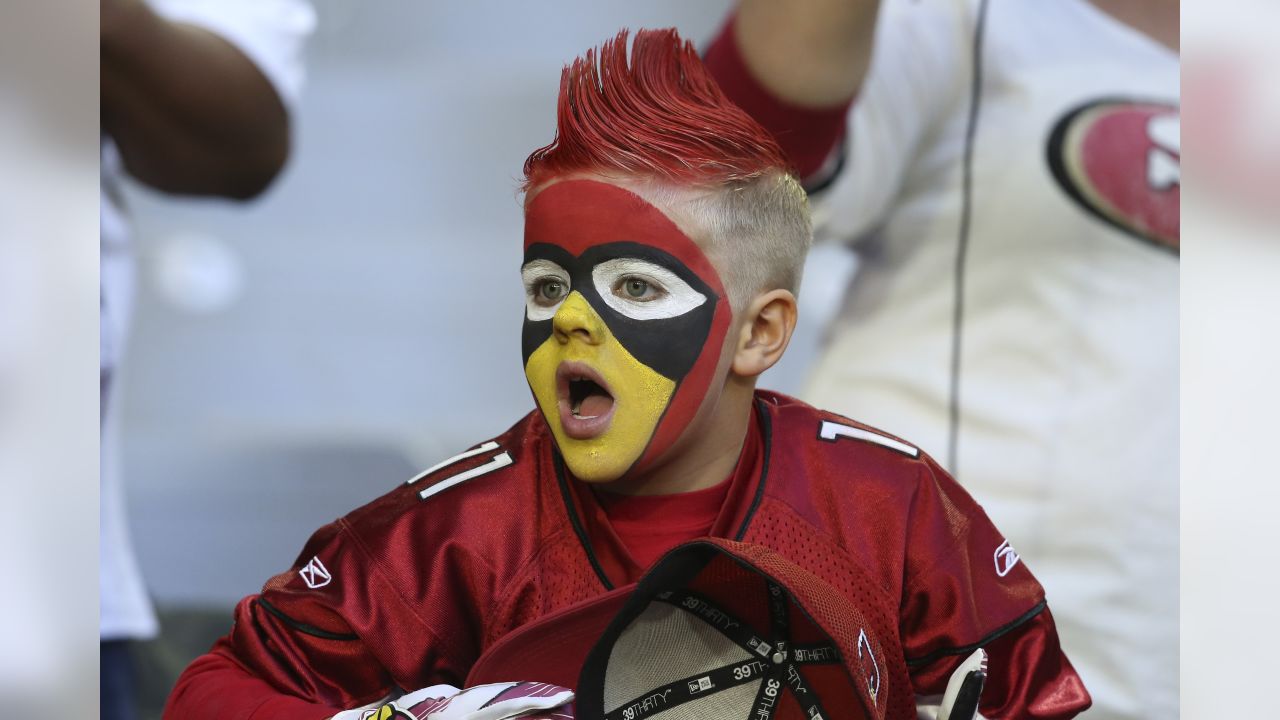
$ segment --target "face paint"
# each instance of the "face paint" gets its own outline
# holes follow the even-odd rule
[[[523,277],[527,299],[522,345],[527,380],[570,471],[581,480],[606,483],[647,465],[672,446],[693,419],[710,386],[731,315],[719,277],[699,248],[661,211],[625,189],[598,181],[574,180],[557,183],[539,193],[527,207]]]

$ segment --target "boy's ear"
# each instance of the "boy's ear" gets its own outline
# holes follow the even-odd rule
[[[755,377],[771,367],[781,358],[789,343],[797,322],[797,302],[793,293],[784,289],[774,289],[756,296],[744,311],[741,317],[739,334],[732,365],[732,372],[742,377]]]

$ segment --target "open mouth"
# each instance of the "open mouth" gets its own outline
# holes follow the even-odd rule
[[[557,370],[557,387],[560,405],[561,424],[567,435],[576,439],[585,439],[599,435],[609,427],[615,405],[615,400],[606,383],[595,370],[581,363],[564,363]]]

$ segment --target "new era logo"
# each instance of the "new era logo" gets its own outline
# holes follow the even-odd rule
[[[694,694],[708,690],[712,688],[713,684],[709,676],[705,676],[695,680],[688,682],[689,693]]]
[[[1012,548],[1007,540],[1004,540],[996,550],[994,554],[994,559],[996,571],[1000,577],[1006,576],[1018,563],[1020,558],[1016,551]]]
[[[770,645],[756,637],[752,636],[748,642],[748,646],[763,657],[768,657],[772,649]]]
[[[313,557],[305,567],[298,572],[309,588],[315,589],[328,585],[331,581],[332,577],[327,569],[317,557]]]

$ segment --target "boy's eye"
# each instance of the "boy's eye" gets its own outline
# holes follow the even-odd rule
[[[615,289],[615,294],[625,294],[626,297],[633,300],[645,302],[655,300],[659,294],[659,290],[653,286],[650,282],[644,279],[632,277],[633,278],[624,278],[619,288]]]
[[[550,319],[561,304],[571,292],[569,274],[557,264],[549,260],[537,259],[526,264],[521,270],[522,279],[526,293],[526,318],[531,321],[542,321]]]
[[[705,303],[707,298],[669,268],[650,261],[637,258],[617,258],[601,262],[592,269],[592,282],[600,297],[610,308],[624,316],[637,320],[658,320],[680,316]]]
[[[540,299],[550,303],[557,303],[567,295],[567,288],[565,284],[558,280],[553,279],[541,281],[537,293]]]

